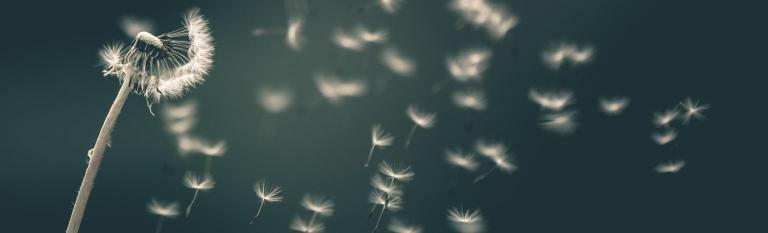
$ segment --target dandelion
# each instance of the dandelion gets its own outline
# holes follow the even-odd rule
[[[471,172],[477,170],[479,163],[475,159],[475,155],[471,153],[464,153],[459,150],[446,150],[445,153],[446,157],[446,161],[451,165],[458,167]]]
[[[366,28],[363,24],[358,24],[353,33],[354,33],[357,39],[365,43],[382,43],[387,41],[388,37],[388,31],[381,29],[377,30],[373,30]]]
[[[473,110],[478,111],[482,111],[486,109],[486,99],[484,94],[481,90],[477,89],[469,89],[461,91],[457,91],[453,93],[453,100],[454,104],[460,108]]]
[[[351,33],[344,31],[340,29],[336,29],[331,39],[340,47],[348,50],[357,51],[364,49],[366,43],[355,35]]]
[[[665,163],[661,163],[656,166],[655,169],[657,173],[676,173],[680,171],[685,165],[685,161],[683,160],[679,160],[675,161],[670,161]]]
[[[614,98],[601,98],[599,101],[601,110],[606,114],[612,116],[620,114],[627,106],[629,103],[629,99],[625,97],[616,97]]]
[[[541,108],[553,111],[560,111],[574,102],[572,97],[572,93],[568,91],[558,91],[542,92],[532,88],[529,92],[529,97],[534,103],[538,104]]]
[[[156,227],[155,233],[159,233],[161,232],[164,219],[169,218],[176,218],[179,214],[178,207],[179,207],[178,203],[174,202],[165,203],[158,201],[152,198],[147,205],[147,210],[151,213],[159,216],[158,223]]]
[[[678,117],[679,113],[680,112],[676,109],[670,109],[666,111],[654,113],[654,117],[653,120],[654,124],[658,127],[668,127],[670,123]]]
[[[575,131],[578,126],[575,118],[576,112],[570,111],[571,112],[553,113],[545,114],[541,123],[540,124],[544,130],[545,130],[563,135],[567,135]]]
[[[103,72],[105,76],[114,76],[121,80],[122,84],[102,126],[94,147],[89,154],[91,158],[79,190],[66,232],[71,233],[78,232],[81,221],[106,147],[111,140],[110,135],[114,128],[118,116],[129,94],[131,89],[147,98],[148,106],[154,101],[158,101],[163,98],[173,98],[180,97],[189,89],[201,83],[212,67],[214,47],[207,20],[200,14],[198,9],[194,9],[187,12],[184,17],[184,23],[183,28],[156,36],[147,32],[139,32],[129,47],[119,43],[105,46],[100,54],[104,68]]]
[[[380,7],[386,12],[391,14],[395,14],[400,8],[403,1],[404,0],[378,0],[379,4]]]
[[[415,105],[409,105],[406,111],[407,115],[414,124],[410,132],[407,140],[405,145],[407,149],[415,132],[417,127],[423,128],[424,129],[428,129],[433,127],[436,121],[436,114],[427,112],[421,110]]]
[[[322,196],[317,195],[307,194],[302,199],[301,204],[304,208],[313,212],[313,219],[317,215],[326,216],[330,216],[333,214],[334,206],[335,206],[334,202]]]
[[[396,211],[402,208],[402,201],[399,197],[395,196],[385,193],[377,191],[372,191],[369,196],[369,201],[376,206],[380,205],[381,209],[375,225],[372,231],[374,233],[378,231],[380,223],[382,219],[384,214],[387,210]]]
[[[297,216],[292,222],[290,226],[292,230],[298,231],[304,233],[318,233],[323,231],[324,230],[324,226],[320,223],[315,222],[315,220],[314,216],[311,220],[307,221]]]
[[[492,4],[484,0],[452,0],[448,6],[459,15],[462,19],[468,23],[476,27],[485,29],[492,38],[497,40],[503,38],[509,30],[516,26],[519,22],[518,17],[507,12],[506,7],[499,4]]]
[[[710,106],[706,104],[700,104],[698,100],[694,102],[690,97],[684,100],[684,101],[680,103],[683,109],[683,121],[686,125],[692,118],[703,119],[705,118],[702,112],[710,108]]]
[[[496,170],[500,170],[507,173],[511,173],[517,170],[517,166],[513,164],[510,160],[511,160],[510,156],[506,153],[506,147],[501,147],[498,150],[504,149],[504,151],[495,151],[492,153],[482,153],[480,154],[486,157],[492,161],[493,165],[487,172],[483,173],[474,179],[473,183],[477,183],[482,180],[483,180],[489,175]]]
[[[270,87],[262,87],[257,90],[257,98],[259,103],[266,112],[270,113],[275,114],[283,112],[291,106],[293,101],[293,94],[291,90],[286,88]]]
[[[476,233],[483,232],[485,228],[480,210],[476,209],[474,210],[470,210],[459,207],[454,207],[448,210],[448,219],[453,225],[456,230],[463,233]]]
[[[479,81],[482,79],[484,73],[488,67],[489,60],[491,56],[491,50],[484,48],[475,48],[460,52],[458,55],[449,57],[446,61],[447,67],[451,75],[456,81],[465,82],[474,80]]]
[[[188,218],[191,212],[193,206],[196,201],[197,197],[198,197],[199,191],[206,191],[215,188],[215,182],[210,175],[197,176],[189,172],[185,174],[183,181],[184,186],[191,189],[195,190],[193,197],[186,209],[186,217]]]
[[[341,103],[343,99],[351,97],[356,97],[364,95],[367,91],[367,87],[366,83],[360,80],[343,80],[337,76],[322,72],[318,72],[315,77],[315,83],[321,95],[333,104],[337,104]]]
[[[368,158],[363,167],[368,167],[372,157],[374,151],[376,147],[381,147],[381,148],[389,146],[393,143],[394,137],[390,134],[383,130],[382,126],[377,124],[373,126],[372,133],[371,148],[369,152]]]
[[[673,129],[670,128],[665,131],[666,132],[652,133],[651,137],[655,143],[656,142],[659,145],[664,145],[674,140],[677,136],[677,132]]]
[[[422,232],[422,228],[420,226],[412,225],[405,224],[405,223],[397,219],[393,219],[388,227],[389,230],[396,233],[420,233]]]
[[[567,42],[562,42],[545,50],[542,54],[542,58],[545,64],[555,70],[559,69],[562,65],[562,64],[567,62],[574,66],[576,66],[590,62],[593,58],[595,51],[594,47],[590,46],[582,46],[581,48],[573,43]]]
[[[383,63],[387,67],[394,73],[403,76],[411,76],[415,72],[416,68],[416,64],[412,59],[408,58],[400,53],[400,52],[393,48],[387,48],[383,50],[381,57]]]
[[[277,185],[268,185],[266,181],[258,181],[254,186],[254,191],[257,195],[260,200],[259,208],[255,216],[251,219],[250,224],[253,224],[259,216],[265,202],[280,202],[284,199],[280,195],[282,191],[281,187]]]
[[[136,36],[139,32],[146,32],[153,33],[154,29],[154,25],[152,21],[148,19],[139,18],[135,16],[131,15],[126,15],[121,18],[119,25],[123,31],[128,37],[132,37]]]

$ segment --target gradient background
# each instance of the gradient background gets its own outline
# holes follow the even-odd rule
[[[337,203],[336,213],[325,221],[328,232],[368,232],[373,224],[367,221],[369,180],[374,170],[361,167],[369,150],[371,124],[380,123],[396,136],[396,145],[377,152],[374,158],[409,163],[416,169],[416,180],[406,185],[406,208],[395,215],[424,227],[426,232],[452,232],[445,220],[446,208],[461,205],[482,210],[490,232],[759,232],[756,221],[765,219],[765,202],[754,202],[765,182],[751,183],[742,177],[760,177],[761,165],[740,158],[758,156],[744,145],[765,136],[746,137],[741,131],[759,132],[754,127],[736,126],[749,105],[724,98],[760,98],[745,89],[736,89],[725,84],[738,77],[763,78],[746,70],[759,66],[760,55],[746,55],[757,39],[743,33],[748,24],[758,22],[754,7],[678,1],[553,0],[505,2],[522,20],[503,40],[493,44],[483,31],[470,28],[456,29],[457,16],[447,9],[447,1],[407,0],[398,15],[386,15],[376,8],[360,13],[357,9],[368,2],[309,0],[316,7],[305,26],[308,43],[301,53],[287,49],[281,37],[252,37],[254,27],[285,27],[286,17],[283,1],[83,1],[25,2],[3,8],[0,58],[0,201],[1,232],[63,232],[85,167],[86,152],[92,145],[119,84],[101,76],[96,53],[104,43],[127,39],[116,24],[123,14],[152,18],[161,32],[178,27],[182,11],[197,5],[210,20],[217,47],[214,69],[206,83],[187,96],[200,102],[198,133],[209,138],[228,140],[230,151],[212,164],[218,187],[202,195],[190,218],[167,221],[163,232],[290,232],[288,226],[294,215],[307,213],[297,203],[305,192],[323,192]],[[149,116],[142,97],[130,96],[113,135],[113,147],[108,149],[80,232],[153,232],[157,219],[144,209],[150,197],[187,203],[193,192],[181,185],[181,177],[186,170],[201,170],[203,159],[199,156],[180,158],[159,117]],[[446,56],[473,45],[490,45],[494,52],[484,84],[489,100],[489,110],[471,115],[452,106],[447,90],[432,96],[429,87],[449,77],[443,62]],[[450,147],[470,148],[477,138],[503,141],[514,149],[520,170],[512,175],[496,173],[477,185],[468,185],[469,176],[462,176],[457,194],[448,195],[455,171],[444,162],[443,150]],[[379,46],[357,53],[343,51],[330,42],[331,31],[338,26],[349,28],[358,22],[390,30],[390,43],[419,63],[417,74],[411,80],[394,76],[378,63]],[[530,87],[564,86],[575,90],[580,128],[568,138],[542,132],[537,126],[539,109],[526,98]],[[652,113],[672,107],[688,95],[713,106],[706,121],[681,129],[675,149],[657,147],[650,139]],[[375,83],[374,92],[338,107],[323,103],[313,108],[307,104],[318,97],[311,74],[322,69],[366,78]],[[540,51],[559,39],[592,43],[598,50],[594,63],[553,73],[540,62]],[[294,89],[296,104],[288,113],[267,116],[256,104],[254,91],[261,85],[286,85]],[[439,114],[436,128],[417,131],[410,150],[403,150],[402,143],[411,126],[403,111],[412,102]],[[266,206],[258,224],[247,225],[259,202],[250,187],[259,178],[285,187],[285,202]],[[597,111],[598,96],[628,95],[632,102],[624,114],[610,118]],[[685,157],[688,165],[677,175],[659,175],[651,169],[659,162]],[[361,72],[367,55],[371,68]]]

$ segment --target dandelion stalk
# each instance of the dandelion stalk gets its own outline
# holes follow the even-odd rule
[[[375,144],[371,146],[367,160],[365,164],[364,163],[364,167],[368,167],[372,158],[373,153],[375,149],[376,144],[375,146]]]
[[[95,179],[102,161],[104,153],[109,142],[117,120],[131,89],[130,79],[124,79],[121,87],[113,103],[101,128],[90,157],[86,171],[76,198],[75,204],[70,217],[66,233],[77,233],[81,223],[89,197],[93,188]]]
[[[405,148],[408,149],[411,142],[412,138],[415,133],[416,130],[418,126],[419,125],[415,124],[414,125],[410,131],[408,138],[405,144]]]
[[[160,233],[162,229],[162,226],[164,221],[164,217],[160,216],[155,231],[155,233]]]
[[[195,203],[198,196],[200,190],[196,188],[193,197],[193,198],[188,206],[187,206],[185,214],[187,214],[184,216],[188,218],[191,213],[192,208],[194,204]]]
[[[253,224],[255,221],[259,216],[265,201],[262,199],[260,202],[259,208],[258,208],[257,212],[253,218],[251,219],[250,224]]]
[[[474,179],[473,183],[477,183],[482,180],[483,180],[494,171],[499,167],[494,165],[490,170],[482,174],[481,175]]]
[[[376,233],[378,231],[380,223],[385,212],[389,203],[389,200],[388,193],[385,197],[385,201],[383,206],[382,207],[380,212],[376,223],[372,231],[372,233]]]

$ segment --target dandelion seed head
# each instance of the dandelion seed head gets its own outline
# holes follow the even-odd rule
[[[381,59],[384,65],[389,68],[392,72],[401,76],[412,76],[416,69],[416,64],[412,59],[408,58],[395,49],[393,48],[387,48],[382,51]]]
[[[292,104],[293,100],[293,94],[291,90],[286,88],[272,87],[262,87],[257,90],[257,95],[258,101],[261,106],[266,112],[274,114],[283,112],[289,108]]]
[[[575,118],[576,112],[570,111],[571,112],[549,113],[544,115],[542,121],[539,125],[545,130],[563,135],[567,135],[573,133],[576,129],[578,125]]]
[[[614,116],[620,114],[626,108],[629,103],[629,98],[623,97],[615,97],[613,98],[600,98],[599,103],[600,103],[600,107],[603,112],[608,115]]]
[[[323,232],[324,228],[323,224],[316,221],[313,222],[309,221],[297,216],[298,217],[295,217],[291,223],[290,228],[296,231],[298,231],[304,233],[316,233]]]
[[[393,219],[388,227],[389,230],[395,233],[421,233],[423,229],[419,226],[406,224],[398,219]]]
[[[173,218],[179,216],[179,209],[178,211],[179,204],[175,202],[169,202],[167,203],[159,201],[153,198],[147,205],[147,209],[150,213],[166,218]]]
[[[685,161],[683,160],[679,160],[675,161],[671,161],[663,163],[658,164],[655,168],[656,172],[659,173],[676,173],[680,171],[685,165]]]
[[[437,118],[436,119],[436,114],[427,112],[421,110],[415,105],[408,105],[406,112],[409,118],[417,125],[422,128],[429,128],[433,127],[436,122]]]
[[[183,182],[184,186],[191,189],[200,190],[209,190],[214,188],[216,183],[210,175],[199,176],[194,174],[190,172],[187,172],[184,177]]]
[[[480,164],[476,160],[474,154],[470,153],[465,153],[459,150],[445,150],[446,157],[446,161],[450,164],[464,169],[470,171],[476,171]]]
[[[447,66],[450,73],[454,79],[460,82],[464,82],[474,80],[478,81],[482,79],[482,75],[488,67],[489,60],[491,56],[491,50],[484,48],[476,48],[463,51],[455,56],[448,57],[446,61]]]
[[[279,185],[268,185],[267,182],[262,180],[254,184],[254,191],[260,199],[266,202],[280,202],[284,199],[281,195],[282,189]]]
[[[402,194],[402,190],[400,186],[394,183],[394,179],[393,181],[390,177],[390,180],[385,181],[380,175],[376,174],[371,179],[371,185],[377,190],[381,192],[386,193],[390,195],[400,195]]]
[[[551,91],[543,92],[536,89],[531,89],[529,92],[529,97],[534,103],[538,104],[541,108],[553,111],[560,111],[574,102],[572,96],[573,94],[569,91]]]
[[[486,101],[485,94],[479,89],[467,89],[465,90],[461,90],[453,92],[453,100],[454,104],[460,108],[473,110],[478,111],[482,111],[486,109]]]
[[[669,109],[669,110],[662,112],[658,112],[654,113],[654,117],[653,120],[654,124],[658,127],[667,126],[678,117],[679,113],[680,112],[676,109]]]
[[[651,137],[655,143],[656,142],[659,145],[664,145],[674,140],[677,136],[677,132],[673,129],[670,128],[663,132],[656,132],[652,133]]]
[[[580,47],[571,42],[560,42],[560,43],[545,50],[542,54],[542,58],[545,64],[557,71],[563,64],[567,63],[573,66],[581,65],[589,62],[592,60],[595,53],[595,48],[591,46],[584,46]]]
[[[692,118],[702,119],[706,117],[701,113],[710,108],[710,106],[705,104],[700,104],[699,101],[694,101],[689,97],[682,102],[680,104],[683,109],[683,121],[686,125]]]
[[[302,198],[301,205],[308,210],[314,213],[325,216],[329,216],[333,214],[334,206],[335,206],[334,202],[327,198],[323,196],[310,194],[307,194]]]
[[[399,181],[406,182],[412,180],[415,174],[409,165],[408,166],[401,164],[397,164],[391,165],[385,161],[382,161],[379,165],[379,172],[389,177]]]
[[[369,194],[369,202],[376,205],[386,206],[387,210],[397,211],[402,208],[403,203],[401,198],[396,195],[389,194],[381,191],[375,190]]]
[[[392,144],[394,140],[394,137],[390,134],[384,131],[382,127],[382,126],[377,124],[373,126],[372,131],[372,144],[379,147],[384,147],[388,146]]]

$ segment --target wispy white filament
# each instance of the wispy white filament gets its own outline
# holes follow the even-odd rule
[[[469,49],[461,52],[455,56],[451,56],[447,58],[446,63],[448,70],[454,79],[460,82],[472,81],[473,80],[478,81],[483,78],[483,74],[486,70],[491,56],[491,50],[484,48],[475,48],[473,49]]]
[[[626,108],[629,103],[629,98],[623,97],[614,97],[612,98],[600,98],[599,102],[600,106],[600,108],[604,113],[608,115],[613,116],[620,114]]]
[[[542,54],[542,59],[546,65],[555,70],[559,69],[565,62],[572,66],[576,66],[587,63],[593,60],[595,49],[594,47],[588,45],[580,46],[570,42],[563,42],[546,49]]]
[[[384,65],[389,68],[392,72],[401,76],[412,76],[416,69],[416,65],[414,61],[404,55],[394,48],[390,47],[383,50],[381,55],[381,59]]]
[[[283,112],[288,109],[291,105],[293,101],[293,94],[291,90],[286,88],[274,87],[266,86],[258,89],[257,92],[257,98],[259,103],[266,112],[270,113],[275,114]]]
[[[459,90],[454,92],[452,98],[453,96],[453,103],[459,108],[472,110],[479,111],[484,111],[486,108],[486,100],[485,95],[482,90],[478,89],[466,89],[464,90]]]
[[[671,161],[663,163],[658,164],[655,168],[656,172],[659,173],[676,173],[680,171],[685,165],[685,161],[683,160],[679,160],[675,161]]]

